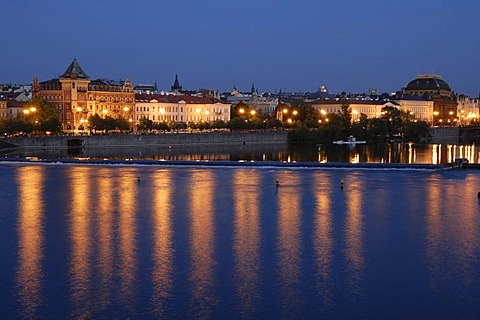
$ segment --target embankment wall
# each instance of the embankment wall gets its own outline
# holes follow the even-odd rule
[[[287,143],[287,132],[279,132],[267,131],[265,132],[217,132],[195,133],[172,133],[145,135],[125,135],[121,134],[103,135],[81,136],[63,136],[41,137],[17,137],[2,139],[4,141],[22,147],[67,147],[69,140],[76,139],[83,140],[83,147],[105,147],[128,146],[136,147],[155,146],[199,145],[235,145],[258,144],[278,144]]]
[[[458,143],[460,136],[460,128],[458,127],[436,127],[430,129],[431,143]]]

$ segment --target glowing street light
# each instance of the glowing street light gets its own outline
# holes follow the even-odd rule
[[[251,110],[251,112],[250,112],[252,116],[256,114],[256,111],[255,110]]]
[[[246,111],[242,108],[240,108],[239,111],[240,114],[242,114]]]

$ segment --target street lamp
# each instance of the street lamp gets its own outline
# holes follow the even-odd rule
[[[88,119],[85,119],[81,118],[80,120],[82,128],[82,135],[84,132],[86,123],[88,123]]]

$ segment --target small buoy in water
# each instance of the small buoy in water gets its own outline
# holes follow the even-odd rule
[[[478,192],[477,197],[480,198],[480,192]]]
[[[276,187],[280,186],[279,185],[279,182],[277,178],[276,180]]]
[[[341,179],[340,184],[341,182],[341,190],[345,189],[344,188],[344,179]]]
[[[137,175],[137,181],[140,182],[140,177],[141,176]]]

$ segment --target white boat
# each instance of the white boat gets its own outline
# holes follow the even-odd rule
[[[366,144],[366,141],[360,140],[355,140],[357,139],[353,136],[351,135],[346,139],[348,140],[338,140],[333,142],[333,144],[337,144],[341,145],[342,144],[351,145],[362,144]]]

